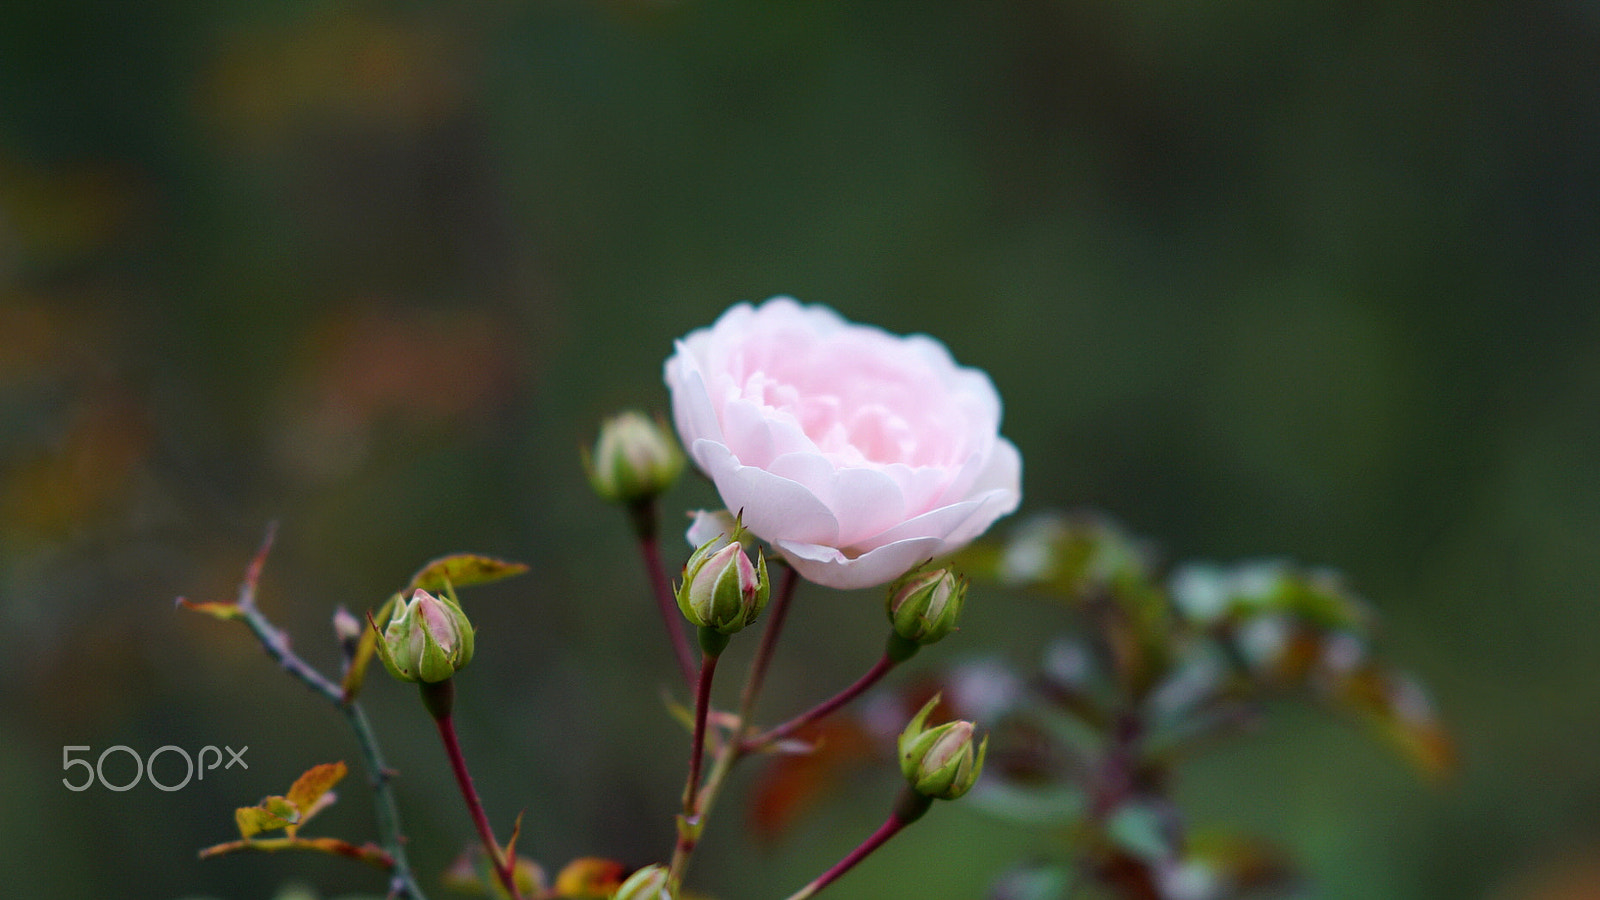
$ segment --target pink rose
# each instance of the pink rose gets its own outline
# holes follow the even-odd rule
[[[923,561],[955,552],[1019,505],[1021,460],[1016,447],[998,434],[1002,403],[985,372],[957,365],[942,344],[926,335],[896,336],[874,327],[849,323],[828,308],[776,297],[757,307],[742,303],[727,310],[710,328],[697,330],[680,341],[664,368],[677,430],[692,460],[712,479],[729,510],[743,511],[743,525],[775,548],[808,581],[846,590],[888,583]]]

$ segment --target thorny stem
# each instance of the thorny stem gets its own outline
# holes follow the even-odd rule
[[[341,704],[341,709],[361,745],[369,773],[369,784],[373,791],[374,812],[383,845],[395,863],[390,888],[390,896],[408,896],[416,900],[426,900],[417,886],[404,854],[404,842],[394,793],[389,784],[391,772],[383,759],[379,745],[368,720],[358,703]]]
[[[661,558],[658,538],[655,527],[655,502],[647,499],[629,508],[647,575],[683,678],[686,685],[695,685],[696,667],[686,634],[683,617],[678,610],[670,582]]]
[[[391,773],[384,760],[378,740],[361,706],[354,701],[346,702],[341,688],[295,654],[291,649],[288,635],[273,625],[256,607],[256,588],[276,531],[274,525],[269,527],[263,542],[248,568],[236,604],[241,616],[266,651],[284,670],[330,702],[345,718],[353,732],[362,753],[373,795],[375,817],[382,845],[393,861],[389,891],[391,897],[409,897],[413,900],[427,900],[408,864],[398,810],[390,781]]]
[[[916,793],[907,786],[903,791],[894,811],[876,831],[842,859],[800,890],[791,895],[787,900],[807,900],[843,875],[907,826],[922,816],[932,803],[932,798]]]
[[[790,736],[801,729],[829,715],[869,689],[879,681],[898,663],[886,653],[864,674],[854,683],[837,694],[808,711],[790,720],[756,736],[742,739],[739,743],[739,749],[742,754],[758,751]]]
[[[513,900],[521,900],[515,881],[515,859],[508,859],[496,840],[460,748],[449,707],[454,690],[452,678],[438,683],[420,685],[427,705],[432,713],[454,775],[476,829],[500,882]]]

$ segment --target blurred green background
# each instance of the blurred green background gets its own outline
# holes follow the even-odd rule
[[[1291,558],[1339,567],[1385,616],[1384,650],[1430,685],[1461,746],[1457,776],[1430,786],[1362,731],[1293,708],[1185,770],[1180,790],[1197,822],[1235,825],[1288,847],[1326,898],[1600,897],[1600,417],[1600,5],[1584,0],[1503,3],[999,0],[136,3],[65,1],[0,5],[0,822],[0,884],[15,897],[268,897],[292,879],[335,893],[378,890],[377,877],[346,862],[266,856],[197,862],[196,849],[231,837],[233,808],[279,791],[311,763],[359,757],[335,713],[276,670],[241,628],[173,611],[172,598],[229,599],[269,520],[281,523],[261,602],[316,664],[335,667],[327,626],[334,604],[375,605],[431,556],[464,549],[528,561],[536,573],[465,597],[480,631],[478,658],[462,680],[462,738],[497,824],[527,808],[523,847],[550,867],[587,853],[643,864],[666,854],[686,743],[660,705],[672,672],[620,514],[590,497],[576,458],[600,417],[623,406],[666,408],[659,370],[673,340],[735,303],[785,292],[899,332],[926,331],[993,376],[1007,404],[1005,430],[1025,454],[1025,509],[1099,507],[1179,559]],[[728,899],[786,895],[877,825],[896,782],[866,772],[771,844],[745,836],[737,800],[715,822],[695,881]],[[1004,866],[1050,843],[952,805],[940,809],[829,894],[974,899]],[[409,690],[375,678],[366,699],[396,769],[416,866],[431,880],[471,834],[430,728]],[[875,596],[802,595],[764,707],[774,717],[851,678],[875,656],[883,627]],[[248,763],[174,792],[64,789],[61,747],[248,746]],[[1046,616],[1024,597],[976,596],[945,660],[992,650],[1027,664]],[[365,840],[375,833],[356,778],[311,831]],[[669,514],[713,499],[697,482],[668,497]]]

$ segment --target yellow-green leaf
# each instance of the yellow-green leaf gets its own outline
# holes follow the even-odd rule
[[[608,859],[588,857],[571,860],[558,874],[554,888],[555,896],[572,900],[601,900],[610,896],[621,883],[624,869],[619,863]]]
[[[244,613],[236,602],[221,602],[215,601],[193,602],[181,597],[176,600],[177,605],[192,611],[208,615],[223,621],[227,621],[242,618]]]
[[[1451,734],[1439,718],[1423,688],[1410,678],[1378,665],[1369,665],[1352,672],[1335,687],[1334,700],[1342,706],[1362,714],[1424,774],[1431,778],[1442,779],[1452,774],[1456,765],[1456,750]]]
[[[443,591],[447,586],[460,587],[490,582],[517,575],[527,571],[528,565],[475,554],[454,554],[435,559],[422,567],[413,577],[407,589],[408,593],[418,588],[432,592]]]
[[[335,800],[337,796],[330,792],[331,787],[347,775],[347,766],[343,761],[315,765],[299,777],[289,790],[286,799],[298,812],[298,818],[285,829],[292,838],[297,828]]]
[[[300,810],[285,797],[273,795],[266,798],[258,805],[251,807],[243,807],[236,809],[235,818],[242,838],[249,839],[262,832],[285,828],[294,825],[300,821]]]
[[[299,838],[286,837],[268,839],[231,841],[202,849],[198,854],[202,860],[241,851],[264,852],[278,852],[288,850],[307,850],[359,860],[387,871],[393,868],[394,862],[389,853],[372,843],[359,845],[333,838]]]
[[[402,598],[400,594],[392,595],[371,619],[376,627],[363,628],[341,684],[341,698],[343,703],[349,704],[355,699],[363,684],[365,672],[374,657],[377,646],[379,628],[386,624],[396,605]]]

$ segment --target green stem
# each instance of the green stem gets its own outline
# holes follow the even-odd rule
[[[240,588],[237,606],[243,619],[266,651],[287,672],[333,704],[349,723],[363,756],[373,794],[375,817],[382,846],[393,860],[389,892],[391,896],[426,900],[405,857],[405,841],[390,778],[391,773],[384,761],[378,740],[359,703],[344,701],[342,689],[292,652],[287,634],[273,625],[257,608],[255,595],[261,572],[275,535],[275,526],[271,526],[247,570],[246,577]]]
[[[416,900],[425,900],[404,855],[404,840],[395,796],[390,783],[391,770],[386,766],[378,741],[362,708],[355,702],[341,706],[344,714],[361,747],[368,772],[368,783],[373,793],[374,812],[378,830],[385,849],[394,861],[390,890],[392,896],[408,896]]]
[[[435,683],[420,683],[425,703],[432,714],[459,788],[484,848],[499,880],[513,900],[521,900],[515,881],[515,859],[508,859],[496,840],[464,759],[449,710],[453,699],[453,679]]]

